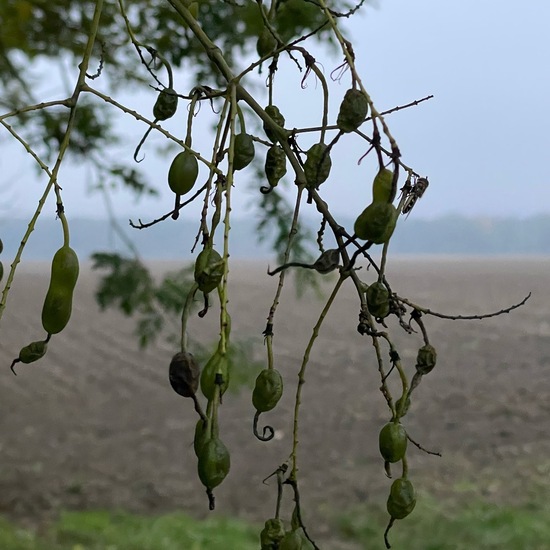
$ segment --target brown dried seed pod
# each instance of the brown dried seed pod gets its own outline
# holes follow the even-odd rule
[[[200,376],[200,367],[191,353],[185,352],[179,352],[174,355],[171,361],[169,369],[169,379],[171,386],[175,392],[184,397],[192,397],[196,392],[198,388]]]
[[[178,96],[174,89],[170,88],[164,88],[159,94],[153,108],[153,114],[156,120],[163,121],[172,117],[177,112]]]

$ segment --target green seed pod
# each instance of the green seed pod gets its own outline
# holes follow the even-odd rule
[[[3,264],[0,260],[0,282],[1,282],[3,278],[4,270]]]
[[[365,240],[371,241],[376,244],[382,244],[387,242],[390,238],[395,228],[397,220],[397,210],[391,203],[377,202],[373,202],[359,215],[354,224],[354,230],[358,238]]]
[[[422,346],[418,351],[416,363],[416,369],[419,374],[425,375],[431,372],[436,365],[437,355],[436,349],[430,344],[425,344],[427,345]]]
[[[45,331],[49,334],[55,334],[61,332],[67,324],[71,315],[73,294],[79,272],[79,265],[77,256],[73,249],[65,245],[56,252],[52,261],[50,282],[42,310],[42,324]]]
[[[204,293],[209,293],[218,287],[222,280],[224,272],[224,263],[223,259],[215,249],[208,247],[201,251],[197,257],[194,269],[194,278],[200,290]]]
[[[379,448],[382,456],[386,462],[394,463],[400,461],[405,455],[407,447],[407,436],[404,428],[400,423],[388,422],[381,430],[379,434]]]
[[[184,397],[192,397],[196,392],[198,388],[200,376],[200,367],[191,353],[185,352],[179,352],[174,355],[169,366],[169,380],[172,388],[175,392]]]
[[[3,249],[3,243],[1,239],[0,240],[0,253],[2,253]]]
[[[262,412],[266,412],[273,409],[277,404],[281,397],[283,392],[283,380],[281,375],[276,369],[264,369],[258,374],[252,396],[252,402],[257,411]]]
[[[327,144],[321,143],[317,143],[308,150],[306,160],[304,166],[304,170],[307,182],[310,187],[316,188],[325,181],[329,176],[332,164]]]
[[[43,341],[35,341],[24,347],[20,350],[18,358],[14,359],[10,367],[13,373],[15,374],[14,367],[16,363],[20,362],[25,364],[29,364],[34,362],[42,358],[46,354],[47,350],[47,346],[48,340]]]
[[[268,105],[265,109],[266,114],[268,114],[273,120],[278,125],[282,128],[284,128],[285,120],[284,116],[280,112],[278,108],[274,105]],[[278,134],[273,130],[264,122],[263,124],[263,128],[267,136],[271,142],[276,143],[279,139]]]
[[[368,287],[366,291],[367,306],[370,313],[377,319],[383,319],[389,314],[390,308],[389,292],[384,284],[380,282],[375,282]]]
[[[196,425],[194,437],[194,451],[197,457],[198,458],[204,445],[210,438],[209,428],[208,424],[201,419],[199,419]]]
[[[209,360],[203,370],[200,379],[200,385],[203,395],[210,401],[214,399],[216,384],[216,374],[221,373],[223,383],[220,386],[220,394],[223,395],[228,387],[229,381],[229,376],[228,361],[226,355],[222,355],[221,351],[217,350],[216,351]]]
[[[265,57],[269,55],[276,49],[277,45],[277,41],[271,32],[265,27],[264,27],[258,38],[256,46],[257,52],[260,57]]]
[[[406,415],[410,409],[411,403],[410,397],[406,396],[402,396],[397,400],[396,405],[396,411],[401,414],[399,415],[402,417]],[[405,397],[405,401],[403,407],[402,405],[404,399]],[[401,409],[402,406],[403,408]]]
[[[287,532],[281,541],[279,546],[279,550],[308,550],[313,547],[311,545],[303,533],[302,529]]]
[[[402,519],[408,516],[413,510],[416,504],[416,498],[414,488],[412,484],[408,479],[401,478],[396,480],[392,483],[387,503],[387,511],[393,519]]]
[[[285,535],[285,529],[283,521],[277,518],[273,518],[266,521],[263,529],[260,534],[261,550],[274,550],[279,548],[279,544]]]
[[[19,361],[25,364],[29,364],[36,361],[41,358],[46,354],[47,350],[47,341],[35,341],[21,349],[18,357]]]
[[[254,142],[251,135],[245,133],[241,133],[234,136],[234,146],[233,169],[237,171],[242,169],[249,165],[254,158],[255,154]]]
[[[153,115],[156,120],[161,121],[171,118],[177,112],[178,97],[174,89],[170,88],[164,88],[159,94],[153,108]]]
[[[197,160],[195,156],[187,150],[184,150],[176,155],[169,168],[168,179],[169,186],[172,191],[178,195],[183,195],[189,192],[194,186],[198,176],[199,169]]]
[[[198,458],[198,474],[202,483],[207,489],[211,490],[221,484],[229,472],[230,466],[230,456],[226,447],[219,438],[213,437],[206,442],[201,449]]]
[[[391,201],[392,195],[392,190],[393,172],[386,168],[379,171],[375,177],[373,181],[373,202],[377,201],[386,203]]]
[[[366,118],[368,111],[368,104],[367,97],[360,90],[352,88],[347,91],[340,106],[339,113],[337,119],[337,125],[339,129],[346,133],[351,132],[359,128]]]
[[[278,145],[274,145],[267,151],[265,165],[265,172],[268,182],[271,187],[275,187],[283,176],[287,173],[286,162],[286,156],[282,148]]]

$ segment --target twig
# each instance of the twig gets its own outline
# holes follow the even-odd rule
[[[531,296],[531,291],[521,302],[500,310],[486,314],[470,315],[454,315],[438,313],[428,308],[424,308],[415,304],[407,299],[394,294],[394,298],[399,301],[410,306],[415,310],[419,311],[426,315],[430,315],[441,318],[455,320],[478,320],[498,316],[512,311],[524,305]]]
[[[431,451],[425,448],[420,444],[411,438],[409,434],[407,432],[407,439],[420,450],[430,455],[441,457],[443,455],[439,452],[435,451]]]

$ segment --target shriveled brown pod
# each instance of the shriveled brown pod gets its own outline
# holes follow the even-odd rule
[[[178,352],[172,358],[169,369],[169,379],[171,386],[175,392],[184,397],[193,397],[198,388],[200,377],[200,367],[192,354],[188,352]]]

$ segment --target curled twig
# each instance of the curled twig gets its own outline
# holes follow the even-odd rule
[[[260,411],[256,411],[253,422],[253,432],[256,438],[262,441],[269,441],[274,438],[275,431],[272,427],[268,425],[264,426],[262,435],[258,433],[258,423],[259,417],[261,413]]]

